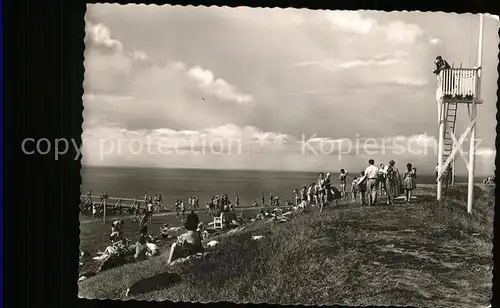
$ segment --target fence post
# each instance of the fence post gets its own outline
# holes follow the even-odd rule
[[[103,195],[103,204],[104,208],[103,215],[103,220],[105,224],[106,222],[107,206],[107,200],[108,196],[107,193]]]

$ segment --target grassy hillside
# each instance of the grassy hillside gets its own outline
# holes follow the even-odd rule
[[[399,306],[462,307],[487,306],[491,297],[494,196],[493,188],[480,186],[476,190],[473,215],[466,214],[466,187],[454,187],[449,195],[451,201],[437,205],[432,187],[422,187],[417,190],[418,203],[392,206],[362,207],[351,205],[329,209],[322,213],[313,212],[299,215],[287,222],[280,224],[257,222],[241,232],[220,238],[220,245],[201,261],[191,261],[172,266],[167,265],[167,250],[162,256],[107,271],[80,283],[80,296],[87,298],[125,298],[126,289],[136,281],[165,272],[178,273],[183,281],[166,288],[130,298],[138,299],[206,302],[217,301],[292,304],[394,305]],[[252,240],[251,235],[264,235],[262,240]]]

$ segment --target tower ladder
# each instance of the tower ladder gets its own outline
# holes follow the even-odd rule
[[[445,123],[446,123],[444,135],[443,161],[443,164],[448,158],[452,154],[453,145],[453,139],[451,138],[451,134],[455,134],[455,129],[457,114],[457,103],[448,102],[447,105],[445,117]],[[451,185],[453,185],[455,181],[455,164],[454,158],[451,162],[451,171],[452,169],[451,178]]]

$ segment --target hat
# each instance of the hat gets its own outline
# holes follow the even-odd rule
[[[389,165],[394,165],[395,163],[395,161],[394,160],[390,160],[389,163]]]

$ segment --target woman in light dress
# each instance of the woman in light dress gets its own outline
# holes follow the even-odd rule
[[[347,183],[347,176],[348,172],[344,169],[341,169],[340,171],[339,180],[340,184],[340,188],[342,195],[343,199],[344,198],[346,197],[347,187],[346,189]]]
[[[400,189],[401,185],[401,179],[399,171],[395,166],[395,161],[390,159],[389,164],[386,170],[385,179],[385,185],[388,199],[387,204],[394,205],[394,199],[400,195],[401,193]]]
[[[416,187],[416,169],[412,167],[412,163],[408,163],[407,165],[407,169],[404,173],[403,178],[403,184],[405,192],[405,197],[407,202],[410,203],[411,201],[412,193],[413,191]]]

